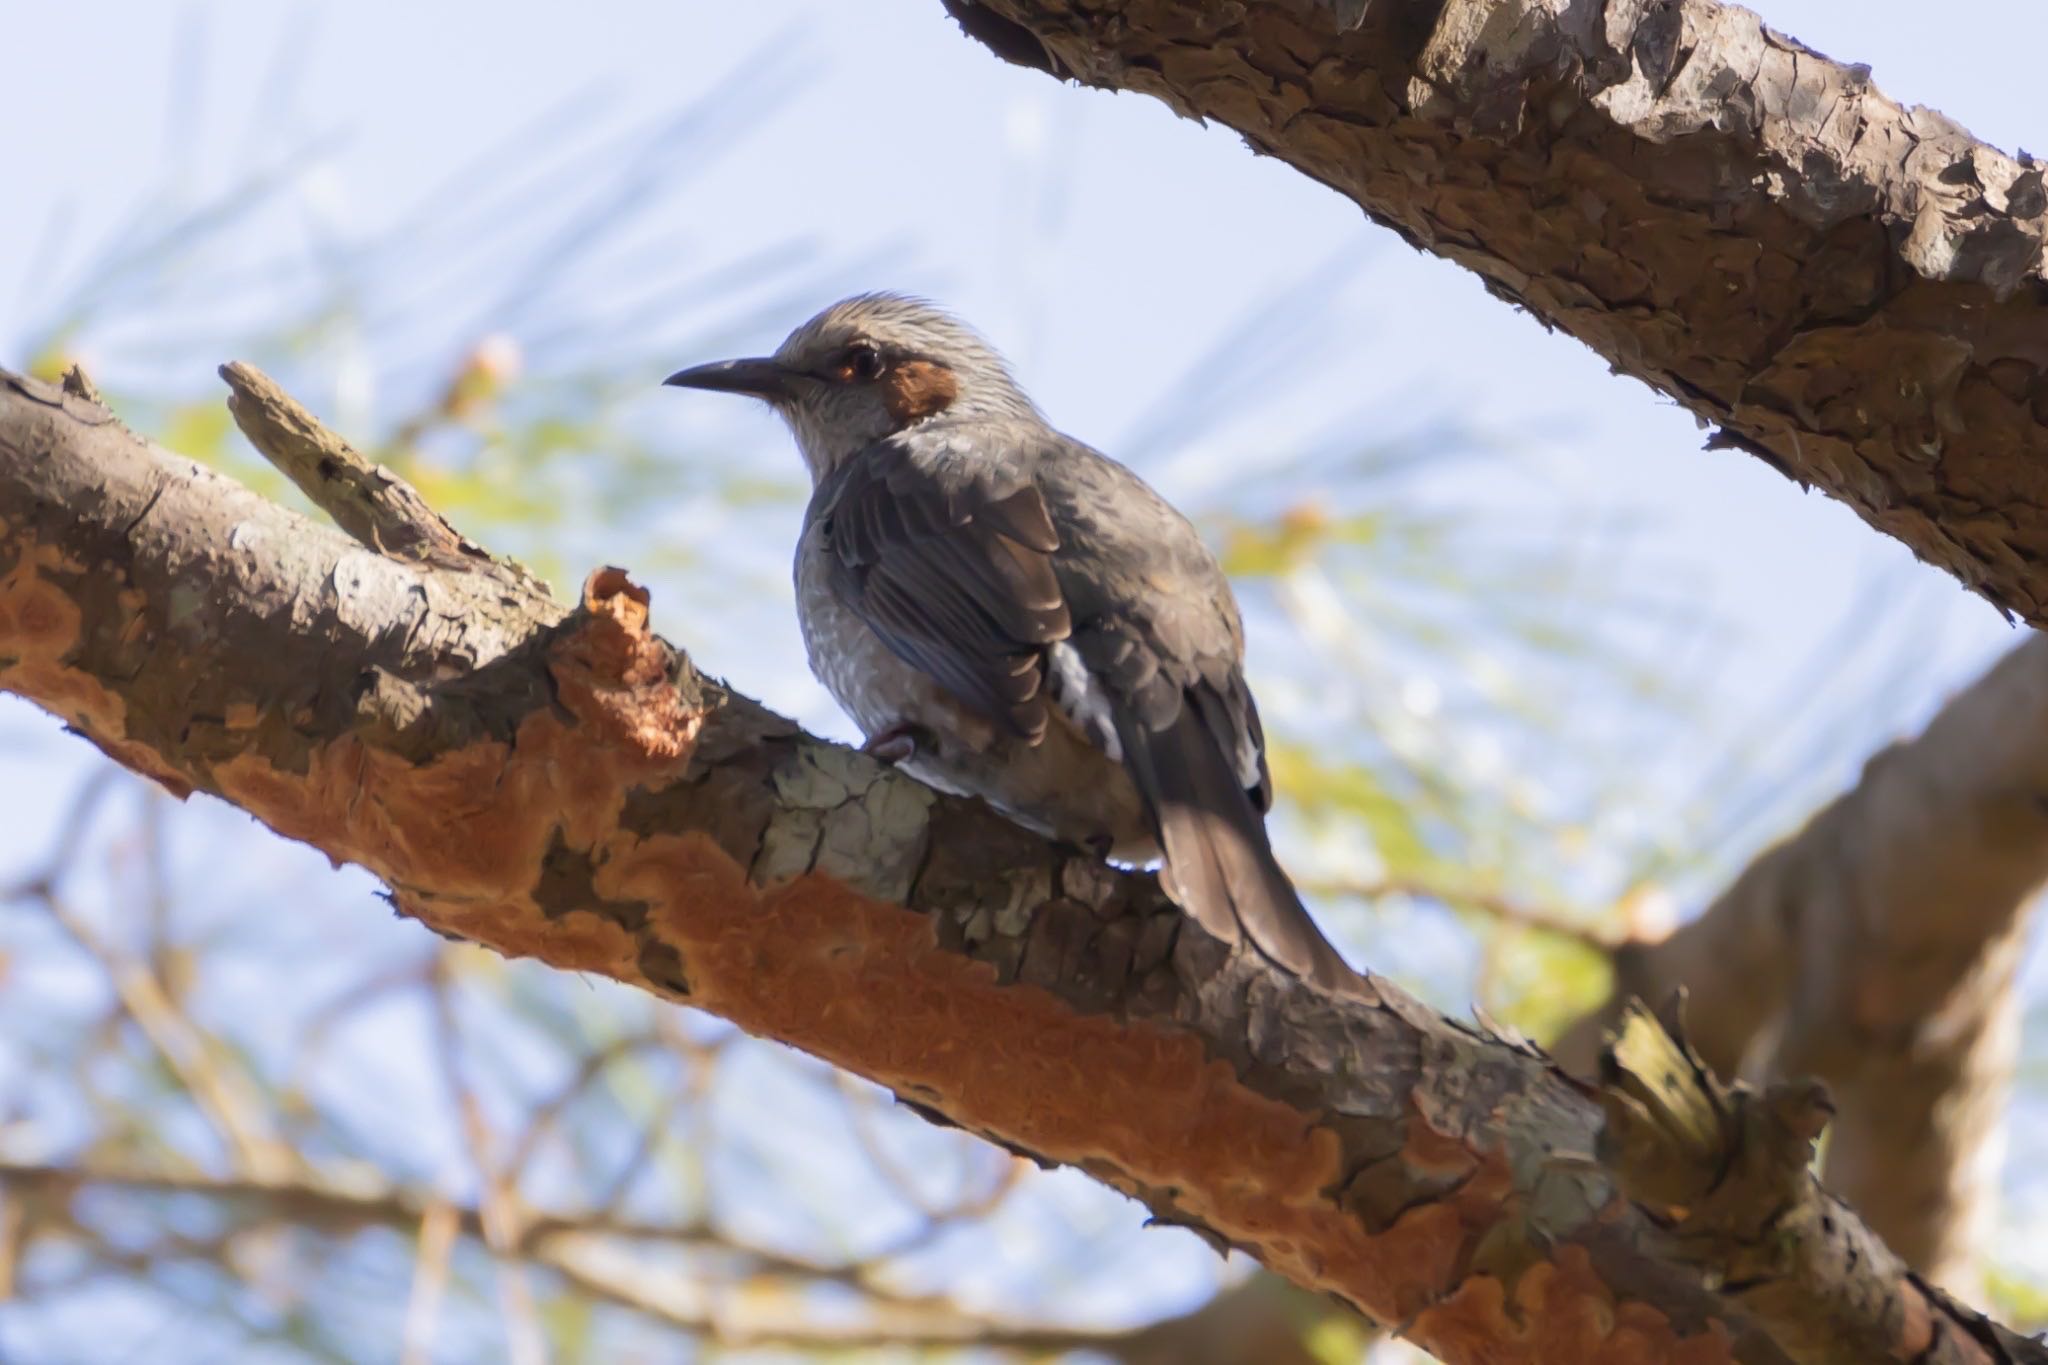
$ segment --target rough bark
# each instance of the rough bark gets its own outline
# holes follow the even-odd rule
[[[139,440],[95,404],[30,380],[0,375],[0,685],[51,709],[118,760],[178,791],[205,790],[387,882],[397,910],[438,931],[692,1004],[880,1082],[927,1112],[1045,1161],[1071,1164],[1146,1203],[1160,1220],[1197,1229],[1459,1361],[2048,1360],[2048,1355],[1930,1292],[1880,1256],[1772,1260],[1738,1285],[1688,1253],[1660,1211],[1624,1198],[1596,1149],[1603,1113],[1594,1095],[1535,1050],[1434,1015],[1387,982],[1338,998],[1211,939],[1177,913],[1150,877],[1121,874],[826,743],[702,677],[648,629],[646,598],[615,569],[593,574],[578,609],[565,610],[490,566],[379,554]],[[1823,1354],[1764,1334],[1788,1319],[1784,1302],[1860,1314]],[[1868,1247],[1868,1233],[1844,1210],[1820,1234],[1832,1247]],[[1750,1235],[1774,1238],[1766,1208]]]
[[[1900,106],[1870,83],[1868,69],[1832,61],[1769,29],[1748,11],[1703,0],[1299,0],[1191,5],[1173,0],[944,0],[966,30],[1004,57],[1099,87],[1139,91],[1242,132],[1250,145],[1341,191],[1412,244],[1476,270],[1493,290],[1679,402],[1716,430],[1709,445],[1744,448],[1803,484],[1820,487],[2005,609],[2048,623],[2048,415],[2048,295],[2042,246],[2048,211],[2042,163],[1987,147],[1937,112]]]
[[[1681,987],[1690,992],[1689,1035],[1709,1064],[1726,1075],[1823,1078],[1840,1116],[1826,1157],[1825,1178],[1898,1253],[1930,1279],[1963,1293],[1975,1284],[1973,1255],[1987,1240],[1997,1207],[2002,1121],[2018,1044],[2016,978],[2028,915],[2048,870],[2048,638],[2033,637],[1948,703],[1921,736],[1875,755],[1857,785],[1752,864],[1707,911],[1659,943],[1631,945],[1618,952],[1615,997],[1568,1032],[1556,1050],[1564,1065],[1589,1071],[1606,1032],[1630,998],[1662,1000]]]

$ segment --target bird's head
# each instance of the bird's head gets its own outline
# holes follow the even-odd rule
[[[665,384],[745,394],[767,401],[789,425],[815,480],[823,477],[842,461],[881,438],[942,417],[1037,417],[1036,410],[1015,382],[1000,355],[972,329],[928,302],[896,294],[868,294],[840,300],[797,328],[772,356],[715,362],[678,371]]]

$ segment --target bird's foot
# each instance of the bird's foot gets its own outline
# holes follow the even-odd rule
[[[911,722],[901,722],[869,737],[862,747],[863,752],[881,762],[895,767],[915,758],[921,751],[932,751],[936,746],[931,733],[923,727]]]
[[[1100,831],[1083,836],[1067,835],[1056,835],[1056,842],[1063,848],[1083,855],[1097,862],[1110,862],[1115,845],[1115,837],[1107,831]]]

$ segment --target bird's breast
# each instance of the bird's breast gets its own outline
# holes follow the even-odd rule
[[[822,529],[814,524],[800,543],[795,572],[795,589],[800,627],[812,672],[869,738],[906,723],[919,725],[945,738],[950,747],[975,752],[986,750],[995,739],[995,724],[960,704],[935,681],[900,658],[832,589]]]
[[[870,737],[901,719],[915,676],[856,614],[843,605],[829,585],[822,537],[814,526],[801,543],[796,561],[795,590],[800,627],[812,672],[860,727]]]
[[[800,625],[813,673],[866,735],[873,737],[908,722],[924,729],[935,743],[902,766],[914,777],[944,790],[984,798],[1025,825],[1079,844],[1112,846],[1121,857],[1141,862],[1150,856],[1150,828],[1133,784],[1122,767],[1061,710],[1043,742],[1033,746],[953,698],[934,680],[903,661],[831,590],[821,532],[814,525],[801,541],[794,574]]]

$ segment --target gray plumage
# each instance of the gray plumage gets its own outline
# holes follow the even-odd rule
[[[931,786],[982,798],[1034,829],[1133,863],[1162,857],[1167,890],[1217,938],[1250,942],[1284,968],[1333,986],[1356,978],[1316,928],[1273,855],[1263,825],[1272,794],[1257,711],[1242,674],[1243,628],[1229,583],[1193,526],[1129,469],[1053,429],[1016,384],[1000,357],[971,330],[928,304],[890,294],[846,299],[797,329],[773,357],[695,367],[670,378],[675,384],[748,393],[766,399],[787,419],[815,482],[796,556],[797,603],[812,669],[882,753]]]

